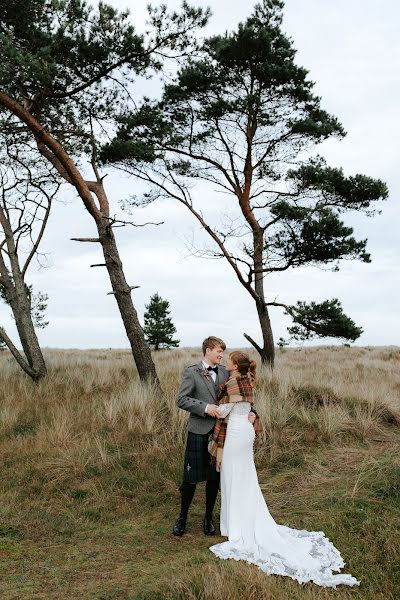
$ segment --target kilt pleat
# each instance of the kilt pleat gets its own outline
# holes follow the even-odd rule
[[[205,434],[197,434],[190,432],[188,432],[187,442],[185,452],[184,459],[183,482],[196,483],[202,481],[213,480],[218,481],[220,477],[214,466],[210,465],[210,456],[208,449],[209,433]]]

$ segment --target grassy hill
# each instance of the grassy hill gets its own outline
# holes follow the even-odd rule
[[[218,560],[207,548],[223,538],[205,538],[201,526],[204,507],[204,483],[198,486],[185,537],[176,540],[170,532],[179,511],[179,492],[185,435],[186,414],[176,408],[175,397],[183,367],[198,361],[199,349],[156,352],[155,357],[164,392],[162,396],[140,385],[128,351],[47,351],[49,377],[36,386],[21,373],[8,353],[0,353],[0,599],[5,600],[93,600],[214,600],[247,599],[268,600],[329,599],[392,600],[399,598],[400,580],[399,549],[400,509],[400,349],[323,347],[297,350],[285,349],[278,352],[276,372],[261,372],[256,404],[265,426],[265,435],[255,449],[260,482],[271,513],[278,522],[294,527],[324,531],[341,552],[347,564],[345,570],[362,580],[359,589],[324,590],[309,583],[302,587],[287,578],[266,575],[250,564]]]

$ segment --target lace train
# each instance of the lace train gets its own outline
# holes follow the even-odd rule
[[[284,529],[287,535],[297,538],[309,538],[312,546],[309,552],[310,556],[317,559],[319,564],[315,568],[292,564],[283,556],[274,552],[267,554],[263,548],[258,546],[251,548],[236,542],[224,542],[213,546],[209,548],[215,555],[221,559],[243,560],[258,567],[268,575],[277,575],[288,576],[301,584],[312,582],[322,587],[336,588],[340,584],[351,586],[359,585],[359,581],[350,574],[333,574],[333,571],[340,571],[345,565],[340,553],[324,534],[323,532],[310,532],[303,530],[295,530],[277,524],[278,529]]]

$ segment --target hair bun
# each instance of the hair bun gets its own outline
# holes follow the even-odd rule
[[[252,360],[249,365],[248,376],[249,379],[252,387],[254,388],[256,385],[256,379],[257,381],[256,374],[256,368],[257,364],[256,361]]]

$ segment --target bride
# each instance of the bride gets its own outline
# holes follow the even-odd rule
[[[253,457],[253,445],[258,418],[253,426],[247,418],[253,403],[253,392],[256,382],[256,363],[239,350],[230,354],[227,363],[230,376],[222,391],[218,413],[219,417],[209,447],[212,461],[221,473],[221,506],[220,523],[221,535],[228,537],[228,541],[211,546],[210,550],[221,559],[243,560],[256,565],[265,573],[288,576],[300,583],[312,582],[323,587],[334,587],[341,584],[352,586],[359,585],[359,581],[349,574],[332,574],[343,568],[345,564],[339,552],[323,533],[292,529],[276,523],[270,514],[259,485]]]

